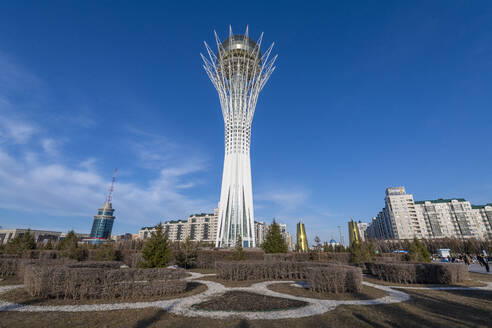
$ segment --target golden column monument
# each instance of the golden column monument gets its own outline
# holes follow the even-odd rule
[[[304,223],[300,220],[298,224],[297,225],[297,250],[301,252],[307,252],[308,250],[308,245],[305,227]]]

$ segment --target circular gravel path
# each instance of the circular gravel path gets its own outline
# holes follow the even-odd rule
[[[207,290],[199,294],[186,297],[160,301],[104,304],[79,305],[42,306],[15,304],[0,300],[0,311],[39,312],[74,312],[118,310],[157,307],[174,314],[191,317],[201,317],[218,318],[237,317],[249,319],[261,319],[265,320],[278,319],[299,318],[322,314],[335,309],[338,305],[359,305],[363,306],[404,302],[410,299],[410,295],[398,289],[458,290],[492,290],[492,283],[486,283],[486,287],[409,287],[385,286],[364,282],[362,284],[385,291],[389,295],[381,298],[368,300],[325,300],[302,297],[276,292],[267,288],[268,285],[279,283],[295,283],[291,281],[270,281],[257,283],[247,287],[226,287],[219,283],[211,281],[198,279],[207,276],[211,276],[215,274],[201,274],[192,272],[190,277],[185,278],[185,280],[192,280],[207,286]],[[223,294],[227,291],[242,291],[306,302],[307,306],[294,309],[256,312],[220,311],[207,311],[195,309],[193,305]],[[13,289],[22,287],[24,285],[0,286],[0,294]]]

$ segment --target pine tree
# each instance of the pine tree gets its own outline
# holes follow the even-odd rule
[[[288,249],[285,239],[281,233],[279,226],[274,219],[268,230],[264,241],[262,245],[263,250],[267,253],[287,253]]]
[[[417,262],[430,262],[431,260],[430,254],[425,245],[421,242],[415,237],[412,243],[409,243],[408,248],[408,252],[406,257],[408,261]]]
[[[245,255],[242,243],[242,239],[240,235],[237,240],[235,248],[232,255],[232,260],[238,261],[245,260]]]
[[[349,248],[349,251],[351,255],[351,257],[350,261],[353,263],[361,263],[370,262],[372,259],[372,255],[370,250],[368,246],[365,242],[361,242],[353,241]]]
[[[58,247],[57,245],[58,250],[68,250],[73,249],[78,247],[78,238],[75,233],[74,230],[72,230],[68,232],[68,234],[58,243]]]
[[[142,256],[144,260],[141,266],[145,268],[160,267],[166,267],[171,260],[172,253],[168,238],[163,232],[163,227],[162,223],[159,223],[156,228],[156,231],[152,233],[152,234],[148,241],[146,242],[142,252]]]
[[[179,250],[176,254],[175,259],[177,265],[186,269],[192,268],[196,264],[197,254],[197,249],[195,244],[191,240],[188,235],[184,243],[179,246]]]
[[[32,250],[36,248],[36,244],[33,233],[32,235],[29,228],[24,234],[19,234],[7,243],[6,249],[7,253],[14,254],[18,256],[22,256],[24,252],[28,250]]]

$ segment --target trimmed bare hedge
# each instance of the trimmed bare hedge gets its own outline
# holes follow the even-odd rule
[[[77,262],[66,258],[52,259],[35,259],[13,258],[0,258],[0,277],[15,276],[22,278],[24,277],[24,272],[25,266],[35,264],[54,265],[58,265],[72,263],[77,263]]]
[[[157,268],[149,269],[114,269],[91,267],[82,267],[78,265],[59,266],[33,265],[28,265],[25,269],[24,281],[25,289],[31,296],[65,298],[71,299],[110,298],[135,298],[153,296],[174,295],[185,291],[187,283],[182,279],[185,275],[184,270],[178,269]]]
[[[291,261],[304,262],[308,261],[323,262],[341,264],[348,264],[350,260],[350,253],[340,253],[322,252],[318,252],[298,253],[293,252],[289,253],[282,253],[264,254],[264,261]]]
[[[204,269],[213,269],[217,261],[226,261],[231,260],[234,253],[234,250],[227,250],[218,249],[214,250],[197,250],[197,256],[196,267]],[[265,254],[263,250],[251,250],[245,249],[244,252],[246,260],[255,261],[262,261]]]
[[[335,293],[346,292],[359,292],[362,287],[362,272],[360,268],[350,266],[318,262],[307,262],[285,261],[268,262],[252,261],[230,261],[226,262],[216,262],[217,278],[227,280],[253,280],[270,279],[274,280],[281,279],[306,279],[312,291],[321,292],[331,292]]]
[[[306,279],[307,272],[309,268],[320,267],[337,266],[347,268],[351,268],[351,267],[319,262],[306,262],[284,261],[269,262],[261,261],[230,261],[226,262],[216,262],[217,277],[221,279],[238,281],[245,280],[276,279]],[[361,271],[356,268],[353,269],[357,270]]]
[[[311,290],[317,292],[340,293],[354,293],[362,291],[362,272],[360,268],[353,267],[342,265],[330,265],[328,266],[308,267],[306,271],[306,279]]]
[[[0,277],[4,277],[13,276],[17,274],[17,271],[19,259],[15,258],[0,258]]]
[[[433,284],[452,284],[464,281],[469,279],[468,270],[464,264],[442,263],[366,263],[366,267],[371,274],[377,276],[379,279],[397,283],[410,283]]]
[[[127,265],[132,268],[136,268],[140,267],[140,266],[143,261],[143,259],[141,251],[137,250],[130,249],[127,249],[119,251],[121,261],[125,263]]]

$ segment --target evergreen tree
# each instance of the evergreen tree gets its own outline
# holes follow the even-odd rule
[[[406,257],[408,261],[415,262],[429,262],[431,261],[430,254],[425,245],[421,242],[415,237],[412,243],[409,243],[408,248],[408,252]]]
[[[36,244],[33,233],[32,235],[29,228],[24,234],[20,234],[10,240],[6,246],[6,253],[14,254],[18,256],[22,256],[25,251],[32,250],[36,248]]]
[[[181,267],[188,269],[194,267],[196,263],[197,255],[197,249],[195,244],[191,240],[188,235],[184,243],[179,245],[179,249],[175,256],[176,264]]]
[[[353,263],[361,263],[370,262],[372,259],[372,255],[367,244],[364,242],[359,242],[353,241],[349,248],[349,251],[351,255],[350,261]]]
[[[274,219],[268,230],[264,241],[261,246],[266,253],[287,253],[288,249],[285,239],[281,233],[279,226]]]
[[[78,237],[72,229],[66,236],[66,237],[59,242],[57,246],[57,249],[62,251],[62,256],[64,256],[74,260],[81,261],[87,259],[88,255],[88,251],[86,246],[81,247],[78,243]]]
[[[232,260],[238,261],[245,260],[245,255],[242,243],[242,239],[240,235],[237,240],[235,248],[232,255]]]
[[[172,256],[172,252],[168,238],[163,232],[163,226],[160,222],[157,227],[155,232],[153,232],[151,236],[144,246],[142,253],[143,260],[142,267],[146,268],[159,267],[163,267],[167,266],[170,261]]]
[[[66,250],[73,249],[78,247],[78,238],[75,233],[74,230],[72,230],[68,232],[68,233],[58,244],[57,249],[60,250]]]

